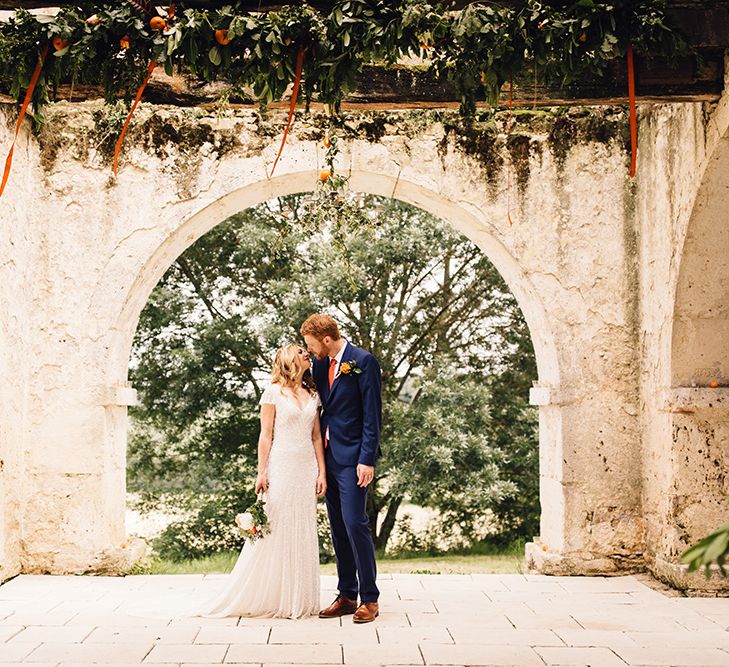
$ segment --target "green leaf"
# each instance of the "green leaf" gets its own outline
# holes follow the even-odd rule
[[[711,563],[720,555],[726,552],[727,546],[729,543],[729,533],[719,533],[707,548],[704,554],[704,562]]]
[[[219,49],[217,46],[213,46],[208,53],[208,57],[210,61],[213,65],[218,66],[221,64],[222,60],[221,54]]]

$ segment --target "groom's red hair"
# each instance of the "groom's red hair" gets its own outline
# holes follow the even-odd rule
[[[308,317],[301,326],[300,330],[301,336],[309,335],[313,336],[319,340],[323,340],[324,337],[328,336],[334,340],[338,340],[340,335],[337,323],[330,315],[316,313]]]

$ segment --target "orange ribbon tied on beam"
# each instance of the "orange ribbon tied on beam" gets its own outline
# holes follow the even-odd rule
[[[151,60],[148,66],[146,76],[138,89],[133,103],[128,114],[116,143],[114,152],[113,167],[113,172],[116,177],[118,166],[118,160],[122,143],[132,116],[150,79],[153,72],[157,65],[157,61]],[[174,17],[175,13],[175,3],[171,3],[168,10],[168,21]]]
[[[49,48],[47,43],[40,55],[39,60],[33,73],[22,105],[16,125],[15,134],[6,159],[2,180],[0,183],[0,197],[3,194],[11,169],[15,144],[20,131],[25,114],[32,98],[33,92],[41,73]]]
[[[143,82],[137,91],[134,101],[128,114],[116,143],[114,153],[113,168],[113,172],[115,176],[117,175],[118,163],[118,159],[122,143],[132,116],[148,82],[157,64],[154,60],[149,63],[146,76]]]
[[[303,60],[307,48],[301,46],[297,54],[296,69],[287,122],[280,147],[271,171],[270,177],[272,177],[279,159],[282,153],[290,129],[297,100],[303,67]]]
[[[628,79],[629,107],[630,136],[631,142],[631,153],[630,174],[631,178],[635,176],[637,163],[637,120],[635,88],[634,59],[632,45],[628,44],[626,53],[627,57]]]
[[[509,83],[509,112],[507,134],[507,219],[511,227],[513,223],[511,216],[511,157],[508,152],[508,135],[510,134],[513,121],[513,77],[511,77]]]

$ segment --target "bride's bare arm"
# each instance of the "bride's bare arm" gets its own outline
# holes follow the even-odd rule
[[[256,494],[262,489],[267,491],[268,487],[267,470],[268,461],[272,444],[273,429],[275,414],[275,404],[263,404],[261,407],[260,419],[261,423],[261,431],[258,443],[258,472],[255,487]]]
[[[326,491],[326,472],[324,451],[319,419],[318,416],[314,419],[314,424],[312,430],[312,440],[316,456],[319,472],[317,480],[316,490],[317,496],[323,496]]]

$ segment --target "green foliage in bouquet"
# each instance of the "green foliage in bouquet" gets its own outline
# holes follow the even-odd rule
[[[259,493],[255,502],[246,509],[245,512],[236,515],[235,520],[244,538],[250,541],[255,541],[264,537],[272,532],[266,509],[262,493]]]

